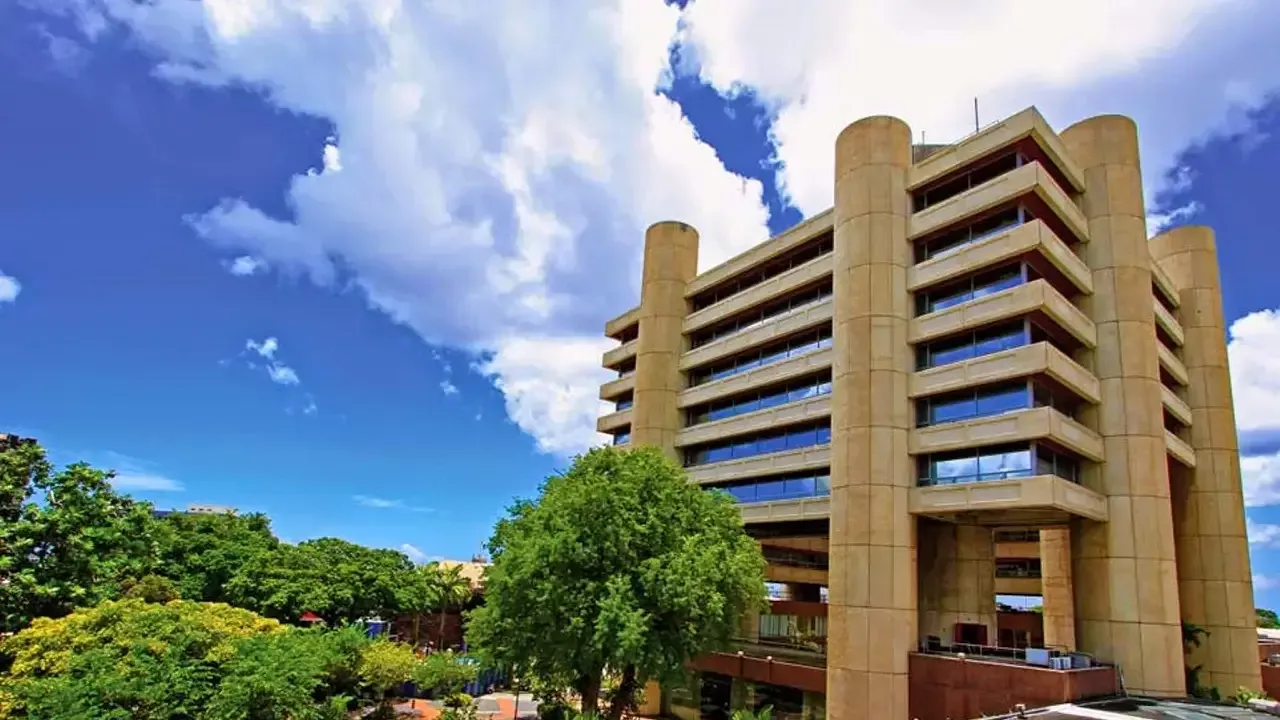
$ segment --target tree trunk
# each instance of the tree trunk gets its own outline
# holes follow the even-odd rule
[[[631,707],[634,693],[636,689],[636,669],[634,665],[628,664],[624,669],[621,681],[610,700],[610,705],[608,715],[608,720],[621,720],[623,713]]]
[[[597,716],[599,711],[599,697],[601,682],[601,674],[597,672],[591,675],[580,677],[579,682],[580,708],[583,715]]]
[[[439,645],[437,649],[442,650],[446,649],[444,636],[445,632],[447,604],[440,607]]]

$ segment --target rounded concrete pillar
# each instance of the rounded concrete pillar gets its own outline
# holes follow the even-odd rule
[[[670,457],[677,460],[674,441],[682,424],[676,398],[685,385],[678,361],[686,346],[682,325],[689,309],[685,294],[689,282],[696,276],[699,236],[694,228],[684,223],[668,221],[654,224],[646,231],[645,240],[631,433],[631,446],[649,445],[659,448]]]
[[[1095,292],[1080,304],[1097,326],[1098,347],[1084,359],[1099,379],[1103,403],[1083,418],[1104,438],[1105,462],[1086,469],[1084,483],[1109,498],[1109,522],[1079,521],[1073,529],[1073,577],[1076,593],[1077,641],[1081,649],[1122,666],[1127,688],[1134,692],[1160,696],[1183,696],[1185,688],[1175,557],[1152,293],[1151,257],[1147,242],[1136,125],[1126,117],[1111,115],[1088,119],[1060,133],[1068,153],[1084,172],[1086,188],[1080,204],[1088,220],[1090,238],[1081,251],[1092,272]]]
[[[906,384],[912,367],[906,329],[910,318],[906,276],[912,257],[906,236],[909,211],[906,176],[911,163],[911,131],[903,121],[889,117],[869,117],[846,127],[837,138],[834,221],[834,340],[831,461],[831,512],[827,713],[829,720],[905,720],[908,716],[908,654],[916,645],[916,589],[915,524],[907,506],[908,490],[915,479],[906,444],[911,420]]]
[[[1224,696],[1234,694],[1239,686],[1261,691],[1260,682],[1252,581],[1227,352],[1227,341],[1215,240],[1212,230],[1202,226],[1183,226],[1157,236],[1150,244],[1152,256],[1178,289],[1180,307],[1177,314],[1186,336],[1182,356],[1190,380],[1186,398],[1192,411],[1191,444],[1196,456],[1195,469],[1178,467],[1173,478],[1174,526],[1182,620],[1209,631],[1201,646],[1192,650],[1187,663],[1201,666],[1199,682],[1206,686],[1217,687]]]
[[[1076,650],[1072,572],[1072,557],[1069,527],[1042,528],[1039,533],[1039,541],[1041,564],[1042,612],[1044,642],[1045,646]]]

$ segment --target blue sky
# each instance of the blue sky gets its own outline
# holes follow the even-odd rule
[[[383,0],[201,0],[22,0],[0,6],[0,374],[8,380],[0,404],[0,428],[38,436],[60,462],[81,459],[121,470],[120,486],[163,507],[208,502],[268,512],[286,540],[332,535],[427,556],[464,557],[478,551],[504,506],[594,440],[602,321],[633,304],[642,229],[656,219],[684,219],[702,231],[701,265],[707,267],[830,204],[831,144],[838,128],[862,115],[891,111],[933,142],[959,137],[972,128],[972,98],[979,95],[985,122],[1035,104],[1058,126],[1104,111],[1131,114],[1141,125],[1151,225],[1206,221],[1219,231],[1228,316],[1235,321],[1232,349],[1260,602],[1280,605],[1280,446],[1280,320],[1280,296],[1265,258],[1274,235],[1267,216],[1280,159],[1280,51],[1266,31],[1280,10],[1259,0],[1180,0],[1154,16],[1142,0],[1046,2],[1040,24],[1064,31],[1027,40],[1015,15],[938,16],[937,3],[816,1],[797,13],[761,0],[696,0],[683,10],[660,3],[602,2],[597,13],[553,16],[556,3],[527,0],[488,18],[483,8]],[[1010,53],[1035,51],[1034,60],[1009,64]]]

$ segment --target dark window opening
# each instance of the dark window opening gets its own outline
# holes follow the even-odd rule
[[[833,248],[833,236],[831,232],[827,232],[761,265],[744,272],[697,294],[692,298],[691,308],[695,312],[732,297],[748,289],[826,254],[831,253]]]
[[[777,384],[738,395],[691,407],[686,410],[687,426],[693,426],[725,419],[798,401],[829,395],[832,389],[830,371],[825,371],[816,375]]]
[[[831,328],[829,322],[824,327],[802,331],[783,340],[750,350],[734,357],[712,363],[692,371],[689,377],[691,387],[733,376],[788,359],[808,354],[815,351],[832,347]]]
[[[774,300],[695,332],[691,335],[690,342],[691,348],[697,348],[725,337],[761,326],[771,319],[786,313],[824,301],[832,296],[832,283],[828,280],[816,285],[802,289],[786,297]]]

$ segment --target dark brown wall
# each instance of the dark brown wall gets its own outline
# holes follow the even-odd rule
[[[1043,625],[1043,616],[1039,613],[1024,611],[1002,611],[997,613],[997,632],[995,642],[1000,645],[1000,630],[1013,630],[1030,633],[1031,647],[1042,647],[1044,642]]]
[[[464,634],[461,614],[457,610],[444,613],[444,630],[442,636],[440,614],[435,612],[419,614],[417,646],[431,643],[435,649],[448,649],[462,644]],[[397,617],[393,625],[392,631],[401,641],[413,644],[414,621],[412,613]]]
[[[765,683],[820,693],[826,693],[826,673],[825,668],[777,661],[745,655],[725,653],[710,653],[699,657],[691,664],[694,669],[705,672],[711,672],[732,677],[738,677],[754,682]]]
[[[1093,668],[1084,670],[1058,671],[1021,665],[958,659],[954,657],[912,653],[909,662],[910,714],[917,720],[950,720],[1008,713],[1019,703],[1031,708],[1115,694],[1118,690],[1114,668]]]

